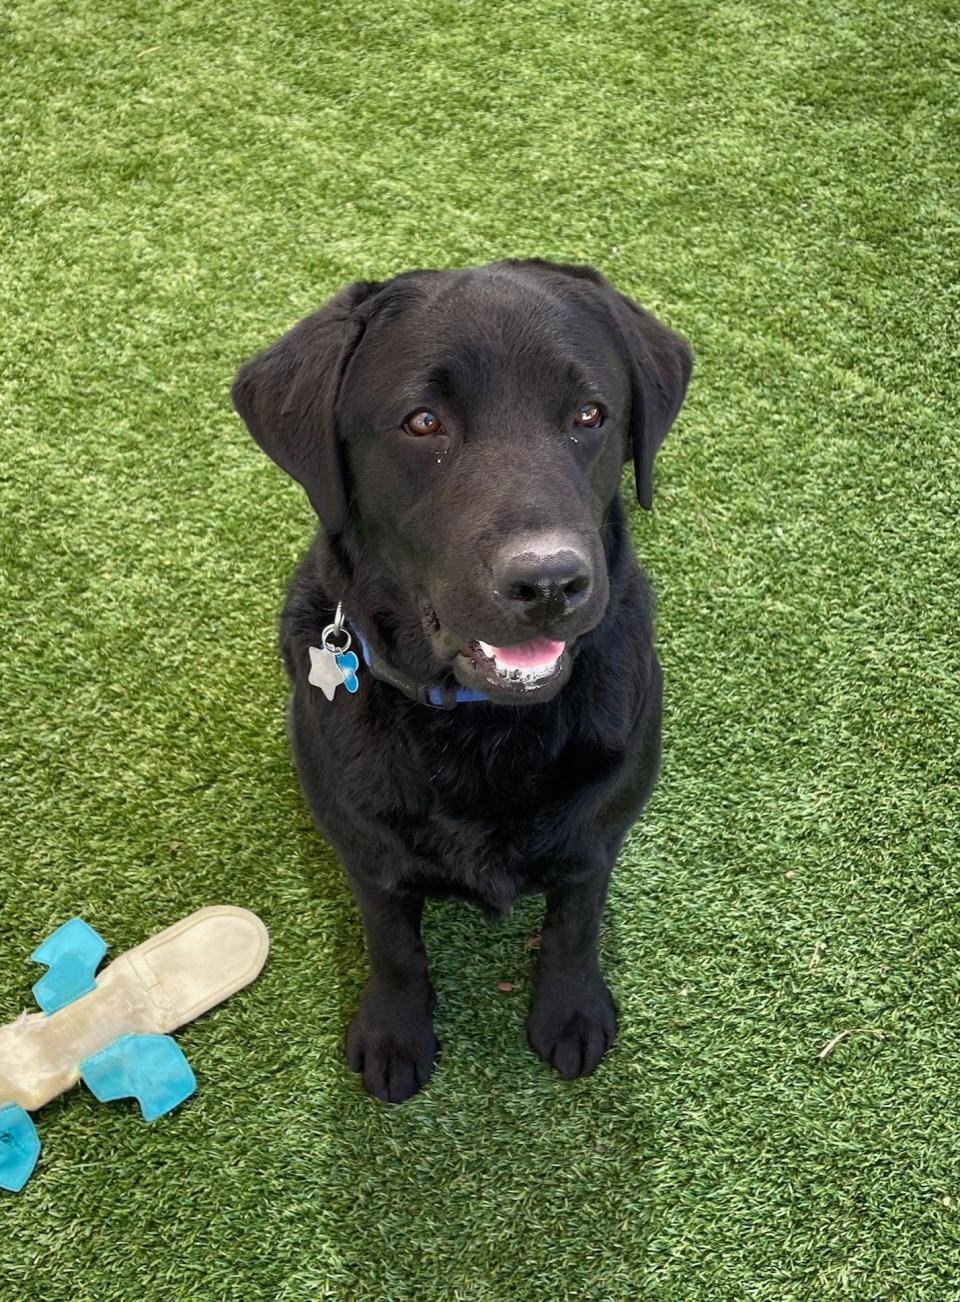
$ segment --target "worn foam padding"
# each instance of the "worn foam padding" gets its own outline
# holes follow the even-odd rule
[[[82,1080],[100,1102],[107,1102],[126,1097],[136,1097],[145,1120],[152,1121],[174,1109],[196,1090],[196,1079],[183,1051],[171,1036],[147,1034],[130,1034],[121,1037],[80,1064]]]
[[[201,909],[116,959],[97,976],[95,989],[49,1016],[24,1013],[13,1022],[0,1028],[0,1100],[16,1103],[29,1110],[36,1110],[78,1081],[82,1063],[122,1036],[139,1033],[164,1035],[200,1016],[254,980],[265,963],[269,947],[267,930],[257,915],[238,907],[219,905]]]
[[[41,1148],[39,1137],[29,1114],[16,1103],[0,1107],[0,1188],[16,1193],[23,1188],[35,1168]]]
[[[32,960],[48,966],[48,970],[31,988],[39,1008],[50,1015],[95,988],[95,973],[107,950],[107,944],[99,934],[80,917],[73,917],[56,929],[31,955]]]

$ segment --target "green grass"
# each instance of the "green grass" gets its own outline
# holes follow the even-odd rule
[[[22,2],[4,15],[0,292],[0,682],[0,1022],[29,1004],[30,950],[64,918],[79,912],[120,952],[200,905],[223,900],[256,908],[272,930],[273,954],[259,983],[179,1035],[200,1079],[193,1102],[149,1127],[131,1104],[99,1105],[81,1088],[41,1112],[42,1164],[22,1195],[0,1201],[0,1297],[31,1302],[227,1299],[660,1299],[960,1298],[960,894],[957,786],[960,571],[957,398],[957,9],[945,2],[830,4],[799,0],[376,3]],[[365,975],[360,926],[337,863],[311,826],[287,750],[275,622],[285,582],[311,532],[306,499],[251,443],[226,398],[234,366],[351,278],[524,255],[589,260],[693,341],[699,363],[688,403],[658,462],[656,511],[634,517],[637,549],[658,588],[666,699],[664,775],[616,873],[602,948],[623,1024],[620,1043],[593,1080],[565,1084],[527,1050],[522,1032],[538,903],[527,900],[497,929],[458,905],[433,906],[427,919],[445,1058],[426,1092],[397,1110],[368,1099],[340,1060],[344,1026]],[[883,1033],[850,1035],[821,1062],[821,1047],[851,1026]]]

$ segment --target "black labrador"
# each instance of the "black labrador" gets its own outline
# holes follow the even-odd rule
[[[366,927],[369,980],[347,1036],[348,1063],[379,1098],[399,1103],[431,1076],[438,1048],[431,1023],[434,997],[419,928],[425,896],[457,894],[500,916],[521,892],[544,891],[546,907],[527,1029],[531,1046],[567,1078],[592,1073],[616,1034],[615,1007],[597,962],[598,930],[608,879],[623,838],[649,796],[660,765],[661,673],[654,647],[651,591],[633,556],[619,487],[624,459],[632,456],[640,504],[651,507],[654,454],[682,403],[692,365],[687,344],[590,267],[533,259],[454,270],[414,270],[389,280],[352,283],[238,371],[234,403],[259,445],[304,487],[322,525],[290,585],[281,621],[281,645],[293,688],[288,719],[300,780],[317,823],[341,856]]]

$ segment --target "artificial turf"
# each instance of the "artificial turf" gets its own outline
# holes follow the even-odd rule
[[[256,908],[272,930],[273,954],[259,983],[179,1035],[200,1080],[194,1101],[150,1126],[131,1103],[102,1106],[80,1088],[41,1111],[42,1162],[23,1194],[0,1200],[0,1297],[35,1302],[183,1299],[672,1299],[960,1298],[960,1001],[957,783],[960,561],[957,524],[957,10],[948,2],[455,2],[17,2],[3,13],[0,543],[2,629],[0,1022],[29,1004],[30,950],[60,921],[79,912],[120,952],[200,905],[221,900]],[[528,255],[590,261],[691,339],[698,361],[689,401],[658,459],[655,512],[634,514],[636,548],[659,593],[659,645],[666,676],[665,759],[659,790],[621,855],[603,938],[606,970],[621,1011],[621,1040],[593,1079],[567,1084],[530,1053],[522,1032],[539,903],[527,900],[496,929],[462,905],[434,905],[427,918],[444,1060],[426,1091],[398,1109],[367,1098],[340,1057],[344,1026],[365,977],[360,926],[336,860],[312,828],[287,749],[275,622],[285,583],[312,530],[306,499],[251,443],[226,397],[234,366],[351,278]]]

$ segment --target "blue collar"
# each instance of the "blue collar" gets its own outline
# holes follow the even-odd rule
[[[442,709],[452,709],[459,703],[489,702],[490,698],[479,692],[460,686],[454,687],[452,683],[436,684],[420,684],[389,665],[372,651],[359,629],[353,624],[353,629],[359,642],[366,665],[373,677],[396,688],[411,699],[419,703]],[[348,622],[345,615],[344,622]]]

